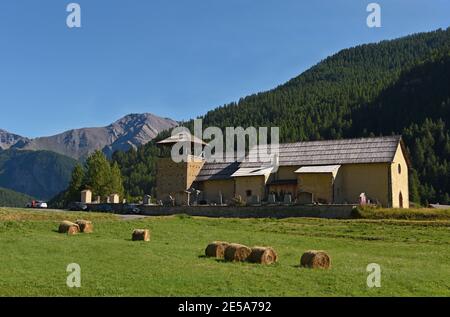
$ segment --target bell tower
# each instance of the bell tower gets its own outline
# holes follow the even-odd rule
[[[184,156],[182,162],[175,162],[170,155],[171,149],[176,143],[184,143],[193,148],[195,144],[201,144],[202,148],[206,145],[203,141],[187,133],[183,132],[172,136],[157,143],[161,150],[162,155],[157,160],[156,187],[157,185],[156,193],[157,199],[169,204],[178,205],[189,205],[189,193],[187,192],[191,187],[197,176],[202,168],[205,161],[203,157],[189,154]]]

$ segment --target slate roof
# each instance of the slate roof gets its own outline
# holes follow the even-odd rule
[[[386,137],[377,137],[335,140],[301,142],[280,144],[279,147],[279,166],[303,166],[326,165],[336,165],[362,163],[388,163],[392,162],[399,142],[404,149],[400,136],[388,136]],[[254,160],[254,162],[212,163],[206,163],[197,177],[196,181],[201,181],[213,179],[228,179],[240,167],[250,168],[251,167],[260,167],[267,164],[262,164],[257,162],[258,152],[266,152],[264,146],[260,146],[251,150],[247,156],[248,160]],[[267,155],[259,155],[262,161],[269,161],[269,156]],[[406,158],[409,164],[408,156]]]
[[[239,169],[239,162],[225,163],[210,163],[206,162],[203,166],[198,176],[197,175],[196,181],[214,180],[223,179],[227,179]]]

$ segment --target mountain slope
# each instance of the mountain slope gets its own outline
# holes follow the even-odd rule
[[[4,130],[0,129],[0,149],[6,150],[15,145],[23,144],[29,141],[29,139],[9,132]]]
[[[419,177],[419,184],[415,184],[423,202],[440,202],[444,204],[450,203],[450,68],[450,52],[440,57],[436,56],[404,73],[400,76],[399,80],[385,90],[371,103],[363,105],[352,114],[353,125],[350,134],[353,135],[382,134],[402,134],[409,151],[416,172],[411,177]]]
[[[25,207],[27,203],[31,202],[34,198],[30,196],[0,187],[0,207]]]
[[[107,155],[111,155],[115,150],[125,150],[145,144],[155,137],[160,131],[167,130],[179,124],[173,120],[159,117],[148,113],[143,114],[130,114],[108,126],[104,127],[86,128],[70,130],[57,135],[46,137],[42,137],[17,143],[9,147],[25,150],[44,150],[51,151],[77,159],[84,159],[95,150],[99,149],[104,151]]]
[[[74,159],[53,152],[45,151],[28,151],[9,149],[11,150],[0,151],[0,186],[35,197],[39,199],[49,199],[67,187],[73,169],[76,163]]]
[[[343,50],[319,63],[292,80],[270,91],[256,94],[243,98],[237,103],[232,103],[208,112],[203,118],[205,126],[213,125],[221,127],[232,126],[279,126],[282,141],[296,141],[318,139],[333,139],[343,137],[352,124],[350,115],[352,110],[360,105],[371,101],[390,85],[397,80],[402,72],[425,60],[437,52],[448,51],[450,47],[450,27],[446,30],[439,30],[434,32],[422,33],[390,41],[385,41],[375,44],[367,44]]]

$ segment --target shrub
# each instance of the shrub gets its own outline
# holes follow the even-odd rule
[[[356,219],[391,219],[414,220],[450,220],[450,209],[415,208],[404,209],[398,208],[385,208],[363,207],[356,207],[352,212],[352,217]]]

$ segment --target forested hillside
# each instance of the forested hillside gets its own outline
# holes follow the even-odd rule
[[[35,151],[11,150],[0,150],[0,186],[35,197],[39,199],[49,199],[61,191],[61,189],[66,188],[69,182],[71,173],[76,163],[74,159],[53,152],[45,151]]]
[[[449,136],[448,126],[449,112],[448,57],[450,50],[450,29],[418,34],[391,41],[365,45],[344,50],[326,59],[297,77],[270,91],[245,97],[238,102],[229,104],[210,111],[203,117],[205,126],[280,126],[281,142],[326,139],[397,133],[402,133],[413,158],[412,183],[412,200],[449,203]],[[149,191],[154,184],[152,153],[155,151],[153,142],[139,150],[116,154],[114,158],[119,164],[125,177],[124,186],[130,195]],[[191,127],[192,122],[187,122],[186,126]]]
[[[30,196],[0,187],[0,207],[25,207],[27,203],[31,202],[34,198]]]
[[[442,203],[450,203],[450,79],[450,53],[445,55],[434,57],[427,61],[402,74],[399,80],[380,94],[374,102],[363,105],[352,113],[352,126],[346,134],[351,136],[360,135],[377,135],[402,134],[410,154],[414,169],[411,174],[413,201],[438,201]]]
[[[154,187],[156,182],[155,176],[156,168],[156,158],[160,150],[155,145],[156,141],[161,139],[163,135],[168,136],[169,132],[165,132],[152,141],[136,150],[132,149],[127,152],[118,151],[113,154],[113,161],[118,163],[121,170],[124,188],[125,188],[126,194],[128,200],[137,200],[142,199],[143,195],[148,194],[156,194]]]
[[[212,125],[221,127],[230,126],[260,126],[271,125],[280,127],[281,138],[284,142],[317,139],[333,139],[345,136],[352,126],[351,112],[356,107],[373,100],[385,89],[398,80],[401,73],[430,58],[434,55],[450,51],[450,28],[444,31],[438,31],[414,35],[391,41],[386,41],[376,44],[369,44],[343,50],[319,63],[299,76],[270,91],[249,96],[242,99],[237,103],[231,103],[208,112],[203,118],[205,126]]]

